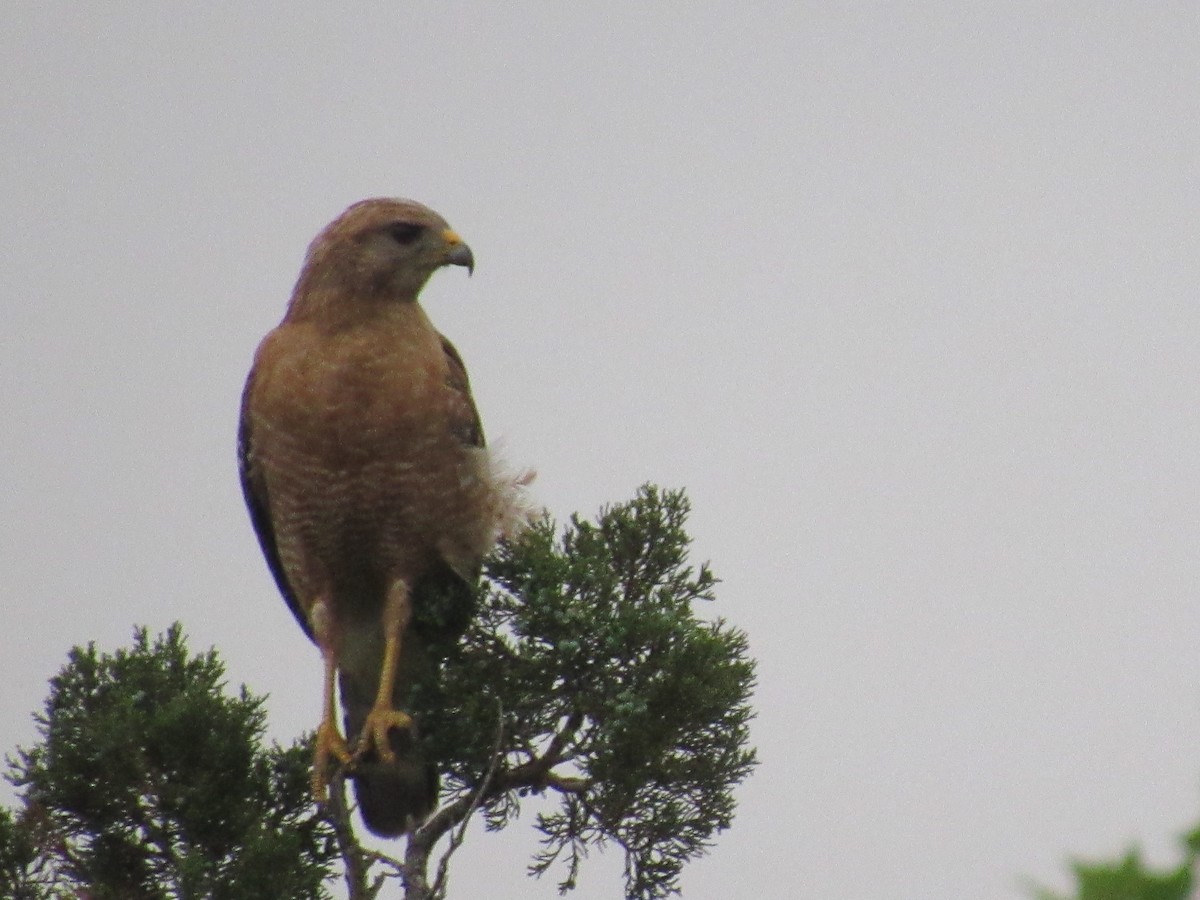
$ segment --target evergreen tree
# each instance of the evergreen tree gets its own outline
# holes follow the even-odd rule
[[[1076,881],[1076,892],[1070,895],[1060,895],[1040,888],[1034,893],[1039,900],[1190,900],[1195,882],[1195,869],[1200,850],[1200,826],[1183,838],[1184,860],[1177,866],[1161,870],[1147,866],[1136,849],[1128,850],[1119,860],[1095,862],[1074,862],[1071,867]]]
[[[53,890],[37,896],[71,896],[66,886],[81,886],[93,900],[165,900],[169,898],[319,898],[335,852],[328,825],[316,814],[307,793],[307,754],[304,745],[264,748],[265,702],[244,689],[236,698],[224,694],[224,667],[214,650],[191,658],[178,624],[152,642],[144,628],[135,631],[133,648],[103,655],[93,645],[73,649],[63,670],[51,682],[50,696],[37,720],[41,743],[17,755],[10,778],[21,790],[25,808],[0,857],[11,857],[15,873],[23,859],[34,864],[25,882]]]
[[[682,868],[733,820],[733,789],[754,768],[754,752],[747,745],[754,671],[744,634],[722,621],[698,618],[695,606],[712,598],[716,580],[706,565],[690,566],[685,494],[646,486],[631,501],[603,510],[594,523],[573,517],[561,531],[548,518],[534,523],[520,539],[500,547],[487,564],[474,623],[415,701],[429,755],[444,771],[442,804],[391,858],[360,845],[346,803],[344,772],[334,778],[328,806],[318,811],[307,794],[310,736],[286,748],[263,746],[264,700],[243,689],[235,698],[224,693],[224,669],[215,651],[190,657],[178,625],[153,641],[139,628],[132,649],[104,655],[91,646],[73,650],[37,720],[41,741],[9,762],[24,805],[17,815],[0,815],[0,891],[19,898],[189,898],[328,897],[326,885],[341,872],[353,900],[376,898],[391,878],[402,882],[406,900],[446,897],[449,861],[476,812],[494,829],[511,826],[529,794],[551,795],[557,803],[534,819],[543,839],[530,873],[558,872],[560,890],[573,888],[586,851],[612,843],[624,850],[627,897],[650,900],[676,893]]]

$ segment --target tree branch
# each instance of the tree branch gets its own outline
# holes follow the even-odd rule
[[[323,808],[326,820],[332,825],[339,851],[344,863],[344,875],[349,893],[349,900],[373,900],[379,886],[368,886],[369,863],[366,858],[366,854],[354,833],[345,794],[345,772],[340,770],[331,778],[328,788],[328,799]]]
[[[503,706],[497,698],[497,727],[488,769],[479,787],[474,793],[471,804],[465,812],[456,833],[452,833],[448,848],[439,861],[437,873],[433,887],[433,894],[435,898],[443,896],[444,892],[450,858],[463,841],[469,820],[479,806],[492,781],[502,756],[501,749],[503,744],[504,730]]]
[[[507,771],[498,771],[503,758],[503,708],[497,702],[498,725],[490,765],[477,789],[445,805],[410,835],[402,870],[408,900],[432,900],[443,896],[450,857],[462,842],[469,819],[480,806],[507,792],[520,787],[542,788],[550,786],[563,793],[581,794],[590,785],[587,779],[556,775],[550,770],[565,758],[567,747],[584,719],[581,713],[573,713],[560,731],[555,733],[542,756],[532,754],[529,761]],[[438,870],[432,887],[427,885],[424,875],[432,849],[445,834],[457,826],[459,831],[452,833],[448,849],[439,861]]]
[[[500,790],[495,793],[521,787],[529,787],[540,789],[565,776],[555,776],[551,771],[554,766],[565,760],[565,749],[583,722],[583,714],[577,711],[570,715],[563,728],[555,734],[544,753],[502,774],[497,780]]]
[[[581,795],[593,784],[591,779],[578,776],[562,776],[551,772],[546,774],[546,784],[560,793]]]

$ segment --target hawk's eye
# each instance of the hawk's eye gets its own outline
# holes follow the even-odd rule
[[[405,246],[413,244],[424,230],[424,226],[416,223],[406,222],[401,221],[393,223],[388,226],[388,232],[395,241],[400,244]]]

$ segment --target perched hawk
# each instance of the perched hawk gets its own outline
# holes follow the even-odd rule
[[[243,395],[239,433],[240,476],[250,515],[271,572],[301,626],[320,649],[324,664],[323,716],[317,734],[312,784],[320,800],[335,760],[350,767],[363,820],[378,835],[395,837],[427,817],[437,799],[437,769],[422,755],[415,721],[404,709],[414,684],[435,670],[438,644],[457,637],[469,621],[481,561],[495,540],[504,498],[485,456],[483,435],[462,360],[453,346],[435,330],[416,298],[433,271],[450,264],[473,268],[473,252],[439,215],[418,202],[374,198],[350,206],[312,242],[283,320],[260,344]],[[335,717],[334,676],[340,683],[346,738],[339,732]]]

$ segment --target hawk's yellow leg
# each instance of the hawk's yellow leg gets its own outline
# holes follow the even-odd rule
[[[317,801],[322,804],[326,799],[329,777],[330,764],[334,759],[343,764],[351,763],[353,756],[336,723],[335,687],[337,671],[337,653],[335,640],[327,606],[321,601],[317,601],[309,615],[321,651],[324,666],[323,703],[323,715],[316,733],[313,768],[311,778],[312,791]]]
[[[380,759],[387,764],[395,761],[395,754],[388,739],[388,732],[392,727],[406,729],[414,724],[410,715],[394,707],[393,691],[402,648],[402,637],[411,619],[412,612],[407,585],[397,581],[389,592],[382,617],[382,623],[385,639],[384,652],[376,698],[366,718],[353,756],[355,760],[361,759],[373,745]]]

